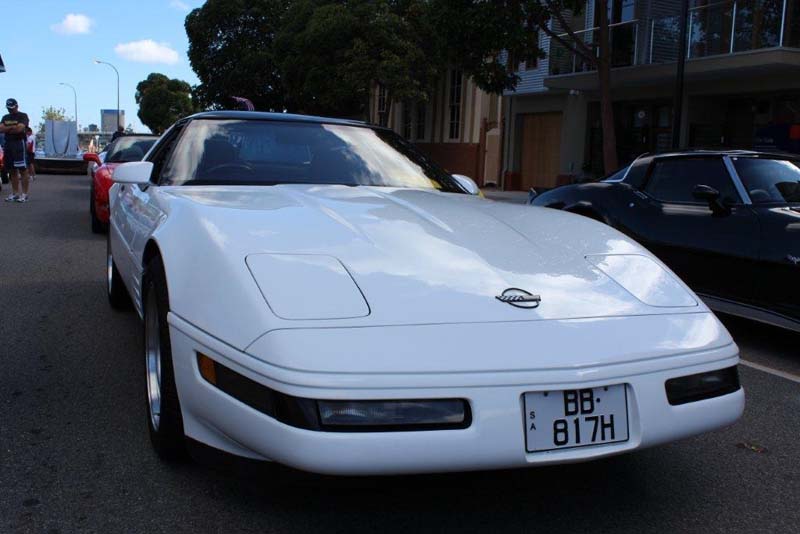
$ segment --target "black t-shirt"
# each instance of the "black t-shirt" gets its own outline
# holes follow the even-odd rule
[[[25,128],[29,126],[29,120],[27,114],[18,111],[16,112],[7,114],[3,116],[1,121],[4,126],[11,127],[20,124],[24,124]],[[27,139],[24,129],[20,132],[13,133],[9,132],[4,133],[6,142],[13,141],[19,141]]]

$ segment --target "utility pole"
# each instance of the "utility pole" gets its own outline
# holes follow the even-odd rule
[[[117,123],[118,127],[122,126],[120,112],[120,84],[119,73],[116,67],[112,64],[108,62],[94,59],[94,64],[103,64],[109,66],[114,70],[116,74],[117,84]]]
[[[684,85],[685,65],[688,48],[688,42],[687,25],[689,13],[689,0],[681,0],[680,29],[678,47],[677,69],[674,102],[674,111],[672,135],[672,149],[677,151],[680,147],[680,141],[682,125],[682,114],[684,95]]]
[[[74,96],[74,113],[75,117],[76,127],[78,126],[78,116],[77,97],[77,93],[75,87],[68,83],[63,82],[59,82],[59,85],[66,86],[72,89]]]

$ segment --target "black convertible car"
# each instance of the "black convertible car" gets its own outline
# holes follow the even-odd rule
[[[642,156],[629,165],[600,181],[560,187],[532,198],[531,204],[565,210],[591,217],[617,228],[646,246],[657,255],[703,298],[712,309],[800,331],[800,158],[791,155],[744,151],[690,151]]]

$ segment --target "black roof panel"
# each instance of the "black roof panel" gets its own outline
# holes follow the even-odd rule
[[[742,150],[738,149],[687,149],[683,150],[657,153],[649,153],[641,155],[638,159],[648,159],[659,158],[680,157],[707,156],[747,156],[756,157],[760,156],[790,158],[800,158],[800,155],[788,152],[774,151]]]
[[[335,124],[361,126],[373,126],[361,121],[348,119],[332,118],[296,114],[248,111],[208,111],[195,114],[190,117],[192,119],[215,119],[244,120],[272,120],[274,121]]]

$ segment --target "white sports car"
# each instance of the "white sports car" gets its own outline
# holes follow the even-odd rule
[[[743,412],[744,394],[737,375],[738,349],[726,330],[704,304],[652,254],[614,229],[575,214],[483,200],[471,180],[444,172],[393,132],[354,121],[250,112],[208,112],[175,123],[141,162],[123,164],[115,170],[107,263],[109,298],[117,308],[131,301],[144,322],[148,422],[153,445],[163,459],[185,455],[187,438],[234,454],[323,473],[378,474],[507,468],[590,460],[668,442],[732,424]]]

